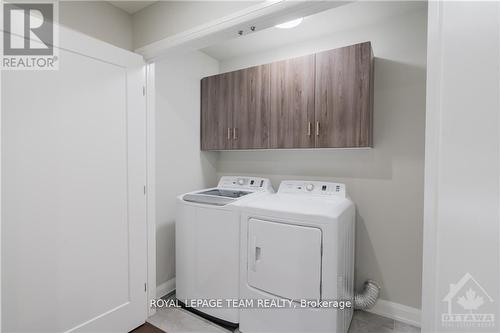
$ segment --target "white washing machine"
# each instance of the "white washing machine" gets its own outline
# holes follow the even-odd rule
[[[176,296],[178,300],[189,306],[196,300],[214,300],[239,299],[239,290],[240,208],[242,204],[274,192],[269,179],[254,177],[231,177],[225,176],[220,179],[217,187],[192,192],[179,196],[177,201],[175,230],[176,238]],[[194,309],[224,324],[237,324],[239,320],[239,310],[235,308],[206,306],[202,304]]]
[[[353,302],[355,222],[355,207],[351,200],[347,198],[344,184],[313,181],[282,181],[277,194],[254,200],[245,204],[242,211],[241,225],[240,294],[241,299],[253,301],[252,307],[242,308],[240,314],[240,331],[244,333],[269,332],[313,332],[346,333],[353,315],[353,307],[341,309],[342,305],[346,306],[348,301]],[[307,300],[323,301],[323,303],[316,302],[304,303]],[[344,303],[334,303],[342,299]]]

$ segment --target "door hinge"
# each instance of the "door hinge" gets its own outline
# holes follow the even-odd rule
[[[146,185],[144,185],[143,190],[144,191],[144,195],[146,195]]]
[[[144,85],[142,88],[143,96],[147,95],[146,94],[146,88]]]
[[[144,283],[144,292],[147,292],[147,283]]]

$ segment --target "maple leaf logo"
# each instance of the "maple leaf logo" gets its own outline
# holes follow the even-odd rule
[[[477,310],[484,302],[483,297],[479,296],[476,295],[476,292],[469,288],[465,295],[458,298],[457,303],[462,306],[465,310],[468,310],[472,312],[472,310]]]

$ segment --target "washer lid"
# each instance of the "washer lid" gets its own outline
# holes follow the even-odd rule
[[[204,195],[217,196],[231,198],[239,198],[243,196],[247,195],[254,192],[247,191],[243,191],[227,189],[220,189],[217,188],[213,189],[202,191],[195,193],[197,195]]]
[[[242,191],[229,189],[225,189],[213,188],[214,189],[204,190],[199,192],[189,193],[183,196],[182,199],[185,201],[197,203],[207,204],[211,205],[222,206],[229,204],[245,196],[255,192],[246,191]]]

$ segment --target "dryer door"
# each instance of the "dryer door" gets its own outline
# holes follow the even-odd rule
[[[322,236],[320,228],[307,227],[290,224],[272,222],[255,219],[250,219],[248,225],[248,284],[253,287],[282,298],[298,300],[303,299],[320,299],[321,271],[321,252]]]

